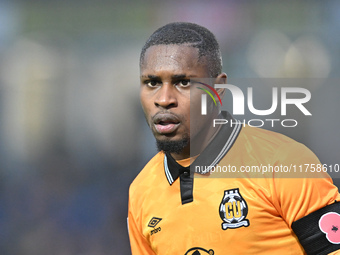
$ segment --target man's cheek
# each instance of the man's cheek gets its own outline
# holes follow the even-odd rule
[[[201,116],[201,101],[197,101],[197,100],[193,102],[191,100],[190,105],[190,118],[196,118],[200,116]]]

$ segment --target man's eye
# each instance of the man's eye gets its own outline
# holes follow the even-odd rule
[[[182,80],[177,83],[177,84],[182,87],[186,87],[190,86],[190,80]]]
[[[154,87],[158,85],[158,82],[153,80],[151,81],[146,81],[145,84],[150,87]]]

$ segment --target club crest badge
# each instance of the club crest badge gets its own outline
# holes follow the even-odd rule
[[[241,195],[238,188],[234,189],[226,190],[224,192],[224,196],[222,199],[219,209],[220,216],[223,221],[222,226],[223,230],[229,229],[233,229],[238,228],[243,226],[247,228],[250,224],[249,221],[246,217],[248,213],[248,207],[246,202]]]

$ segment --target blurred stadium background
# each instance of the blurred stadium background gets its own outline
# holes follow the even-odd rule
[[[1,0],[0,8],[0,255],[79,255],[130,254],[126,224],[128,192],[129,184],[155,152],[153,138],[146,125],[139,101],[139,52],[145,41],[156,28],[173,21],[190,21],[206,26],[216,34],[222,48],[224,59],[224,70],[231,78],[326,78],[328,85],[311,87],[312,95],[320,94],[317,100],[311,101],[311,110],[319,117],[313,124],[305,123],[305,128],[300,134],[289,131],[289,135],[311,147],[324,163],[339,163],[339,110],[340,28],[340,1],[230,1],[143,1],[139,0],[119,1],[54,0],[36,1],[10,1]]]

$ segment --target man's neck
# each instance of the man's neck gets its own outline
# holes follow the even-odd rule
[[[216,127],[211,126],[201,132],[194,139],[190,138],[190,140],[189,144],[185,147],[181,153],[170,153],[172,157],[176,160],[182,160],[188,158],[194,157],[200,154],[212,141],[221,129],[222,125],[219,125]],[[220,117],[221,113],[218,113],[216,118]]]

